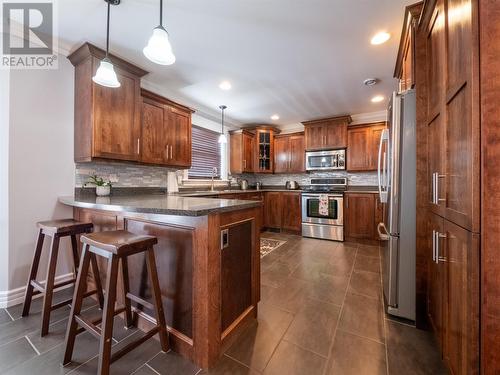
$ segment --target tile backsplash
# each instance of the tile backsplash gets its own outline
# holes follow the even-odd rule
[[[285,185],[285,182],[290,180],[297,181],[301,186],[310,184],[310,180],[313,178],[323,178],[348,177],[348,185],[361,186],[374,186],[378,185],[377,176],[377,172],[362,172],[352,173],[335,171],[337,172],[316,172],[296,174],[253,174],[233,175],[233,177],[239,177],[247,179],[250,185],[254,185],[258,181],[262,182],[264,186],[278,186]]]
[[[75,183],[76,187],[81,187],[87,181],[89,176],[95,174],[106,179],[110,179],[114,187],[158,187],[167,188],[167,172],[175,170],[163,167],[138,165],[114,162],[91,162],[89,163],[76,163],[75,168]]]
[[[111,180],[114,187],[154,187],[167,188],[167,172],[171,172],[176,170],[163,167],[149,166],[115,162],[100,162],[78,163],[75,164],[75,187],[81,187],[87,181],[90,176],[95,174],[101,177]],[[365,186],[373,186],[377,185],[377,176],[376,172],[361,172],[357,173],[341,172],[316,172],[296,174],[252,174],[234,175],[231,177],[239,177],[247,179],[252,186],[258,181],[262,182],[265,185],[280,186],[284,185],[286,181],[291,180],[297,181],[301,185],[309,185],[311,178],[334,177],[348,177],[348,185]]]

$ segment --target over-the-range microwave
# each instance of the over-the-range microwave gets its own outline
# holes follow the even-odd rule
[[[307,151],[305,155],[306,157],[306,171],[323,170],[346,170],[346,149],[335,149],[337,150],[313,151]]]

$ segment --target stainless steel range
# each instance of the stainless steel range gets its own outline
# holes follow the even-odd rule
[[[339,241],[344,241],[343,201],[344,192],[347,187],[347,178],[321,178],[319,179],[311,179],[311,184],[304,188],[302,195],[302,236],[307,237]],[[320,202],[323,200],[328,202],[327,209],[320,210]]]

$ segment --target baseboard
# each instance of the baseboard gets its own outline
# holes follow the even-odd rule
[[[22,287],[7,291],[0,291],[0,308],[5,308],[13,306],[19,304],[23,302],[26,289],[26,285]],[[72,273],[67,273],[67,274],[56,276],[55,281],[56,284],[62,282],[73,279],[75,275]],[[70,284],[65,286],[58,289],[61,290],[73,286]],[[42,296],[41,294],[36,295],[38,296],[34,296],[34,298],[38,298]],[[40,283],[45,284],[45,280]]]

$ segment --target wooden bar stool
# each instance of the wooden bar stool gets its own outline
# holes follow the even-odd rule
[[[168,351],[168,338],[153,247],[157,242],[157,237],[142,235],[136,235],[127,231],[120,230],[88,234],[81,236],[81,240],[84,244],[81,256],[81,267],[77,279],[70,316],[67,328],[63,366],[71,362],[76,335],[85,330],[100,340],[98,374],[109,374],[110,364],[149,339],[158,332],[160,340],[161,347],[164,352]],[[149,309],[154,310],[156,314],[156,326],[140,338],[111,355],[111,351],[114,316],[125,311],[126,324],[128,328],[133,324],[132,319],[131,301],[138,303]],[[91,254],[96,254],[108,259],[105,301],[103,311],[102,318],[91,321],[80,314],[86,283],[86,278],[91,260]],[[147,266],[154,298],[154,305],[139,297],[131,294],[129,286],[127,256],[146,251]],[[122,270],[124,301],[125,306],[115,309],[119,260],[122,264]],[[96,326],[102,321],[101,327]]]
[[[33,295],[44,294],[42,317],[41,337],[45,336],[48,332],[49,328],[51,311],[66,305],[72,301],[71,299],[52,305],[52,301],[54,289],[70,284],[75,283],[78,272],[78,263],[79,261],[77,240],[76,236],[85,233],[90,233],[93,229],[93,224],[89,222],[81,222],[71,219],[61,219],[63,220],[46,221],[37,223],[39,230],[38,238],[26,290],[22,315],[24,317],[29,315]],[[75,278],[56,284],[55,279],[56,270],[60,239],[67,236],[71,237],[72,253],[74,265]],[[36,280],[44,241],[46,235],[52,237],[45,286]],[[96,290],[84,293],[88,296],[97,293],[102,308],[103,300],[103,295],[100,280],[96,279]],[[92,260],[93,273],[98,275],[98,269],[95,257]]]

